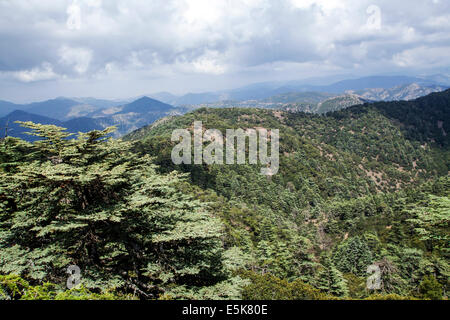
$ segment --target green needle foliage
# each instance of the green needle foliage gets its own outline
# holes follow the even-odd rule
[[[259,295],[248,293],[253,289],[265,297],[266,284],[270,295],[285,297],[274,278],[293,283],[300,280],[327,293],[343,297],[380,299],[385,296],[389,299],[423,297],[418,290],[424,276],[433,275],[442,287],[444,297],[448,295],[450,269],[448,261],[448,210],[450,154],[450,89],[411,101],[382,102],[360,105],[322,115],[251,108],[204,108],[142,128],[123,138],[134,141],[134,150],[141,155],[153,155],[161,173],[168,173],[174,170],[190,174],[190,188],[203,201],[211,203],[212,211],[224,222],[226,234],[225,241],[228,245],[236,245],[250,258],[247,267],[263,277],[261,282],[255,277],[250,277],[252,284],[245,289],[245,295],[257,299]],[[173,129],[190,128],[194,121],[201,121],[206,129],[261,128],[280,129],[280,171],[270,178],[259,175],[257,167],[249,165],[174,165],[171,160],[171,151],[174,144],[170,139]],[[376,264],[381,270],[381,288],[376,291],[366,290],[367,266]],[[321,259],[322,255],[330,256],[330,261]]]
[[[334,265],[331,258],[326,257],[323,263],[323,269],[318,272],[317,277],[316,286],[321,290],[327,293],[335,296],[342,297],[347,296],[349,292],[348,291],[347,282],[340,271]]]
[[[441,197],[430,195],[423,205],[412,208],[409,212],[415,215],[417,217],[409,220],[411,222],[416,226],[415,230],[420,236],[421,240],[426,241],[431,247],[431,249],[435,248],[449,252],[450,248],[450,198],[446,196]]]
[[[188,194],[181,192],[177,186],[184,177],[174,172],[166,175],[158,174],[150,156],[139,157],[130,152],[129,143],[108,138],[113,128],[78,135],[77,139],[69,139],[63,128],[29,123],[21,123],[32,130],[32,134],[43,138],[24,150],[23,143],[11,138],[3,142],[2,150],[3,166],[9,169],[0,171],[0,273],[17,273],[33,281],[46,281],[64,285],[68,276],[65,271],[69,265],[78,265],[81,270],[81,282],[86,288],[99,291],[109,288],[131,292],[145,298],[157,298],[163,294],[169,294],[174,287],[191,289],[198,287],[208,287],[227,280],[228,275],[222,263],[223,248],[221,239],[222,226],[218,219],[211,217],[203,205]],[[183,291],[178,290],[176,295],[182,297]]]
[[[373,261],[371,252],[366,243],[358,237],[353,237],[339,245],[335,252],[333,259],[334,263],[338,269],[342,272],[347,273],[351,273],[362,276],[366,273],[366,269]]]
[[[120,140],[109,139],[113,128],[81,134],[75,139],[61,128],[22,122],[39,140],[31,144],[11,137],[0,141],[0,290],[0,298],[23,299],[107,299],[111,298],[184,299],[447,299],[450,288],[449,244],[450,150],[450,89],[411,101],[384,102],[361,105],[321,115],[276,110],[228,108],[221,109],[201,108],[181,116],[173,116],[134,132]],[[174,165],[171,159],[172,147],[171,134],[174,129],[191,128],[194,121],[202,121],[206,129],[261,128],[280,129],[280,171],[272,177],[261,176],[256,165]],[[67,267],[75,264],[81,269],[81,284],[70,290],[66,290]],[[378,265],[381,288],[374,290],[366,288],[368,265]]]

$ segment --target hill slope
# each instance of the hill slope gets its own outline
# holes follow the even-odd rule
[[[252,257],[252,270],[263,274],[267,273],[290,280],[301,279],[330,293],[329,284],[322,284],[322,277],[332,269],[340,275],[342,290],[348,285],[353,297],[367,296],[364,285],[367,266],[372,263],[391,269],[384,279],[384,292],[418,296],[420,281],[433,269],[441,287],[448,289],[449,263],[445,253],[422,239],[415,230],[413,220],[418,217],[413,209],[421,207],[438,208],[431,199],[438,199],[444,203],[449,196],[450,184],[448,177],[450,165],[449,133],[450,127],[450,89],[411,101],[383,102],[353,106],[346,109],[321,115],[263,109],[199,109],[182,116],[169,118],[129,134],[124,139],[133,141],[136,154],[151,154],[160,166],[160,171],[166,173],[176,170],[188,173],[191,184],[185,188],[194,192],[199,199],[211,203],[215,215],[221,217],[226,226],[228,246],[236,245]],[[192,130],[193,121],[201,121],[206,129],[218,129],[223,133],[230,128],[255,128],[280,129],[280,169],[276,175],[269,177],[259,175],[259,165],[173,165],[170,152],[175,144],[169,140],[173,130],[184,128]],[[250,293],[250,297],[258,298],[258,293]]]
[[[62,139],[58,128],[29,125],[50,138],[46,143],[29,144],[14,138],[0,140],[0,204],[2,209],[0,217],[0,272],[18,274],[33,282],[53,281],[58,289],[66,285],[65,267],[68,261],[83,262],[84,282],[96,292],[110,290],[118,294],[129,293],[143,298],[206,299],[289,299],[364,298],[384,299],[423,298],[441,299],[449,289],[450,270],[448,252],[450,195],[449,162],[449,131],[450,90],[411,101],[364,104],[325,114],[311,114],[265,109],[200,109],[181,116],[166,117],[125,137],[133,142],[100,139],[109,131],[92,133],[75,142]],[[171,158],[173,130],[183,128],[191,130],[193,121],[201,121],[207,129],[252,128],[280,129],[280,169],[277,175],[264,176],[259,173],[260,165],[173,165]],[[368,266],[380,268],[382,286],[376,291],[365,286]],[[186,173],[180,176],[174,170]]]
[[[323,116],[307,114],[257,109],[201,109],[181,117],[175,117],[158,125],[143,128],[124,137],[133,140],[136,136],[145,141],[154,137],[168,137],[173,129],[190,127],[194,120],[201,120],[206,128],[216,128],[225,132],[225,128],[254,127],[279,128],[282,139],[281,147],[283,154],[281,159],[288,162],[302,151],[293,147],[305,144],[314,149],[314,154],[320,155],[321,160],[333,166],[340,163],[353,174],[359,173],[361,178],[366,180],[366,187],[383,190],[395,190],[400,185],[438,172],[445,173],[448,169],[442,162],[443,158],[433,159],[429,153],[433,150],[448,147],[450,126],[450,90],[407,102],[396,102],[378,103],[355,106]],[[345,172],[339,174],[340,179],[348,179]],[[281,167],[281,174],[288,169]],[[333,176],[323,174],[329,178]]]

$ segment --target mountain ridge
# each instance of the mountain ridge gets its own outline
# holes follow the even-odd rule
[[[300,81],[268,82],[253,84],[234,89],[199,93],[189,93],[179,96],[175,96],[167,93],[157,96],[164,102],[174,105],[183,105],[209,103],[225,100],[234,100],[238,101],[247,100],[255,100],[266,99],[272,96],[294,92],[308,92],[308,91],[338,94],[342,94],[349,90],[356,91],[373,88],[377,88],[388,89],[394,87],[413,83],[417,83],[424,86],[431,85],[440,85],[444,87],[449,87],[444,84],[426,78],[405,76],[369,76],[360,78],[341,80],[330,84],[320,85],[313,85]]]
[[[49,100],[49,104],[45,104],[45,108],[40,108],[44,102],[32,104],[23,110],[15,110],[0,119],[0,128],[4,128],[8,125],[11,129],[10,134],[21,138],[25,140],[32,141],[36,139],[25,134],[26,129],[14,123],[14,121],[31,121],[36,123],[49,124],[66,127],[68,131],[74,133],[95,130],[101,130],[110,126],[116,126],[117,130],[113,135],[117,137],[151,123],[161,118],[171,114],[181,114],[184,110],[147,97],[142,97],[128,104],[110,108],[95,110],[89,113],[85,112],[81,112],[81,116],[76,117],[67,117],[68,108],[73,112],[77,112],[72,108],[78,106],[75,101],[64,98],[58,98]],[[48,113],[51,108],[57,109],[58,118],[48,117],[42,114]],[[28,112],[36,109],[41,112],[36,113]],[[63,104],[62,109],[59,103]]]

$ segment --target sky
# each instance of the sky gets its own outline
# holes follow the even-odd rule
[[[0,0],[0,100],[24,102],[61,96],[74,97],[123,98],[163,91],[179,94],[233,88],[256,82],[294,80],[314,78],[332,78],[341,75],[352,77],[380,74],[424,75],[438,73],[450,74],[450,1],[445,0],[244,0],[48,0]]]

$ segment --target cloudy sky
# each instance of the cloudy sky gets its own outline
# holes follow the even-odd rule
[[[225,0],[16,0],[0,0],[0,99],[20,102],[62,96],[91,96],[107,98],[121,98],[161,91],[176,93],[195,92],[231,88],[254,82],[325,77],[340,75],[357,76],[376,74],[415,74],[450,73],[450,1],[446,0]]]

